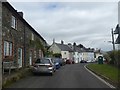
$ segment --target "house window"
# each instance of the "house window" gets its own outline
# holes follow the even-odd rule
[[[12,28],[17,29],[17,19],[13,16],[12,15],[11,26]]]
[[[12,43],[10,42],[4,41],[4,56],[12,56]]]
[[[66,54],[66,52],[63,53]]]
[[[32,32],[32,38],[30,39],[34,40],[34,34]]]
[[[36,58],[36,51],[34,51],[34,58]]]

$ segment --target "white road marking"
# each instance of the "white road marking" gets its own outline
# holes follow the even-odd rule
[[[93,73],[93,72],[86,68],[86,64],[84,67],[84,68],[93,75],[101,81],[107,85],[111,88],[115,88],[115,87],[107,82],[103,79],[101,78],[97,75]]]

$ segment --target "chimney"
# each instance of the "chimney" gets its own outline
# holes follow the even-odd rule
[[[53,38],[53,45],[55,42],[55,38]]]
[[[76,51],[76,43],[74,41],[73,46],[73,50]]]
[[[73,47],[71,43],[68,43],[68,45],[72,50],[73,48]]]
[[[76,43],[74,41],[73,46],[76,46]]]
[[[61,44],[64,44],[63,40],[61,40]]]
[[[23,16],[23,12],[18,12],[18,13],[22,18]]]

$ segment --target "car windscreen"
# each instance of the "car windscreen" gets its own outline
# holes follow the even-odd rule
[[[61,61],[57,58],[54,58],[53,61],[55,62],[59,62]]]

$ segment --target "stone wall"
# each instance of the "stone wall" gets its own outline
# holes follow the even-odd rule
[[[13,50],[12,54],[13,53],[12,57],[4,57],[3,53],[2,56],[2,60],[4,61],[9,60],[14,61],[15,64],[19,63],[18,62],[18,48],[22,48],[22,54],[23,58],[22,56],[23,61],[22,59],[23,66],[29,66],[30,62],[30,52],[32,56],[32,58],[31,58],[33,62],[38,58],[39,58],[40,54],[39,56],[39,51],[41,50],[42,46],[40,45],[38,45],[38,41],[41,41],[41,45],[43,43],[45,47],[45,41],[41,39],[38,33],[23,19],[16,10],[10,9],[12,8],[8,5],[10,4],[3,4],[3,10],[2,14],[3,24],[2,23],[3,42],[2,42],[4,45],[4,41],[8,41],[13,43]],[[17,22],[17,28],[15,29],[11,27],[12,16],[14,16],[16,18]],[[32,40],[32,33],[34,36],[34,40]],[[2,50],[3,52],[3,49]]]

